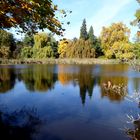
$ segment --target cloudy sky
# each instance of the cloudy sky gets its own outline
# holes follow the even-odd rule
[[[134,18],[134,14],[135,12],[139,7],[138,2],[137,4],[136,0],[67,0],[69,1],[63,0],[54,0],[54,2],[56,5],[57,3],[60,8],[68,10],[72,10],[72,14],[68,15],[65,21],[69,21],[72,23],[68,26],[66,26],[67,30],[65,33],[65,37],[68,38],[72,39],[74,37],[79,37],[79,32],[83,19],[85,18],[87,22],[87,28],[88,30],[91,25],[93,26],[95,35],[99,36],[100,33],[103,26],[107,26],[114,22],[122,22],[126,24],[130,29],[131,27],[132,33],[131,38],[135,36],[134,35],[136,32],[137,28],[135,27],[130,26],[130,20],[131,22]]]

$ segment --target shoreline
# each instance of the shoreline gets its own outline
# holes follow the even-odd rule
[[[64,59],[55,59],[50,58],[46,59],[0,59],[0,65],[7,65],[22,64],[86,64],[84,65],[89,64],[125,64],[129,62],[121,62],[120,60],[114,59],[102,59],[96,58],[98,59],[94,58],[89,59],[85,58],[81,59],[80,58]]]

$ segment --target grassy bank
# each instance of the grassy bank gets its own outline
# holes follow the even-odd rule
[[[116,64],[120,63],[120,60],[111,59],[107,60],[109,59],[79,59],[75,58],[77,59],[0,59],[0,64]]]

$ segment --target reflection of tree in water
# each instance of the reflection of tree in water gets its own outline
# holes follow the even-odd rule
[[[136,120],[133,122],[134,128],[130,129],[132,128],[126,129],[126,131],[125,131],[128,136],[133,140],[140,140],[140,119]]]
[[[34,136],[37,132],[37,126],[38,126],[43,123],[42,122],[37,114],[37,110],[33,108],[33,109],[26,108],[22,108],[22,109],[11,113],[3,111],[4,110],[0,109],[0,124],[1,136],[0,134],[1,139],[7,139],[20,140],[28,140],[32,139],[34,133]]]
[[[112,101],[119,101],[123,100],[126,95],[127,91],[126,93],[126,88],[124,87],[127,87],[128,82],[128,78],[124,77],[108,77],[102,76],[101,79],[101,84],[100,82],[101,86],[101,97],[107,97]],[[107,83],[108,83],[109,80],[111,85],[110,87],[105,87],[106,85],[109,86]]]
[[[93,89],[95,82],[93,77],[92,76],[92,67],[90,66],[89,68],[85,68],[83,65],[80,69],[79,74],[77,76],[79,84],[80,91],[80,95],[82,102],[82,104],[85,104],[86,96],[87,92],[90,98],[92,97]]]
[[[47,90],[52,88],[54,84],[57,79],[58,78],[54,75],[53,70],[54,72],[54,66],[50,66],[48,67],[44,65],[45,66],[36,65],[34,65],[28,69],[25,69],[21,75],[21,78],[24,82],[27,88],[32,91],[36,90],[41,91],[47,91]]]
[[[13,69],[7,68],[1,68],[0,71],[0,93],[4,93],[8,91],[9,90],[10,90],[14,87],[15,83],[16,76]]]
[[[140,114],[137,114],[137,116],[132,114],[131,115],[127,115],[128,120],[127,123],[128,123],[132,126],[127,126],[129,127],[124,129],[126,134],[127,134],[127,137],[128,135],[131,139],[136,140],[140,140]],[[136,103],[138,106],[139,109],[140,107],[140,92],[136,91],[134,91],[133,94],[129,95],[127,95],[126,99],[129,101]]]
[[[76,80],[79,86],[80,91],[80,95],[82,102],[82,104],[84,104],[86,99],[86,95],[87,93],[90,98],[92,97],[92,96],[94,84],[96,84],[95,82],[95,78],[92,77],[92,74],[93,66],[89,65],[87,66],[83,66],[85,65],[78,66],[78,71],[76,68],[76,71],[70,72],[66,71],[72,66],[68,65],[59,65],[58,68],[59,72],[58,73],[58,78],[60,82],[64,85],[66,85],[71,82],[74,82]]]

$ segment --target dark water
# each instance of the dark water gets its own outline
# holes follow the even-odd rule
[[[122,129],[129,124],[125,123],[127,122],[126,114],[137,114],[139,111],[138,105],[125,99],[126,94],[132,94],[134,90],[140,91],[140,73],[136,72],[130,67],[127,65],[59,65],[18,65],[12,66],[4,65],[0,67],[0,139],[7,139],[12,138],[20,140],[24,139],[26,140],[30,139],[45,140],[125,140],[130,139]],[[121,90],[121,95],[111,90],[107,91],[103,88],[103,84],[105,84],[110,80],[112,85],[118,85],[123,84],[127,89],[127,93],[122,91]]]

